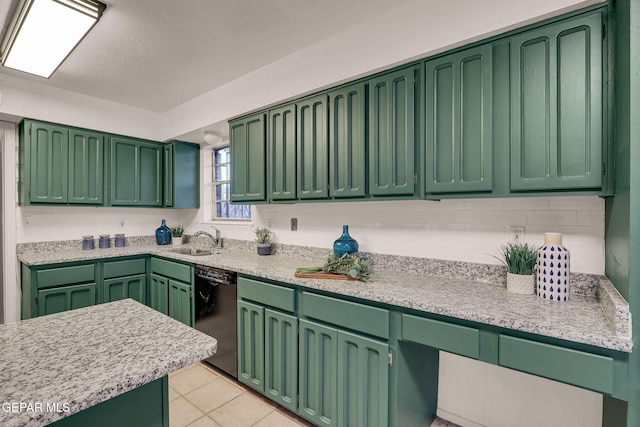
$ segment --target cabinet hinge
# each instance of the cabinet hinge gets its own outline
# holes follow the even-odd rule
[[[193,298],[193,292],[191,289],[189,292],[189,298]]]
[[[602,161],[602,176],[605,176],[606,174],[606,162],[604,161]]]
[[[391,352],[389,352],[388,355],[388,365],[391,366],[392,366],[393,361],[393,357]]]
[[[418,84],[418,80],[416,75],[415,74],[413,79],[414,81],[414,88],[417,88]]]
[[[35,303],[38,304],[39,304],[39,298],[37,295],[35,298]]]
[[[418,179],[417,173],[415,176],[414,174],[414,178],[413,181],[414,187],[417,187]]]

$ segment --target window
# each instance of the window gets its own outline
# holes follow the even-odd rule
[[[221,148],[213,150],[213,187],[214,219],[251,219],[251,214],[250,205],[230,204],[230,147]]]

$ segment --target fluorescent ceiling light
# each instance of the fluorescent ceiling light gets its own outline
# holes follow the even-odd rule
[[[1,45],[2,65],[15,69],[47,78],[52,74],[99,19],[105,8],[105,4],[92,0],[22,0],[17,7]]]

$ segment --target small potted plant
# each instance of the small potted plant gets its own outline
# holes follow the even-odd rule
[[[176,227],[170,228],[171,233],[172,237],[172,243],[175,247],[176,246],[182,245],[182,237],[184,232],[184,228],[181,225]]]
[[[537,248],[526,243],[509,243],[501,248],[502,260],[507,267],[508,271],[507,276],[507,291],[520,294],[534,294],[535,287],[534,284],[534,273],[537,257]]]
[[[257,249],[257,253],[260,255],[270,255],[271,253],[272,245],[271,240],[274,233],[265,227],[266,228],[257,228],[254,230],[256,235]]]

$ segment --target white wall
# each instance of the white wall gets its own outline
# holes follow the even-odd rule
[[[510,226],[525,226],[525,242],[542,245],[544,232],[554,231],[563,233],[563,244],[571,251],[572,271],[595,274],[604,274],[604,200],[595,196],[495,199],[467,199],[432,201],[387,201],[258,205],[252,207],[253,225],[268,226],[276,233],[275,240],[281,243],[331,248],[334,240],[340,236],[343,224],[349,225],[351,236],[357,240],[361,251],[431,258],[497,264],[501,263],[493,257],[499,255],[499,247],[510,240]],[[217,226],[228,237],[244,239],[254,237],[246,228],[221,224]],[[298,218],[298,232],[290,231],[290,218]]]
[[[329,35],[323,40],[263,67],[168,111],[162,123],[164,138],[174,138],[210,124],[224,121],[236,116],[347,81],[440,52],[576,9],[600,2],[603,0],[538,0],[530,2],[506,0],[479,1],[471,0],[428,1],[417,0],[366,21]],[[268,39],[264,42],[268,49]]]
[[[144,208],[122,208],[47,206],[26,206],[17,208],[16,234],[18,243],[64,240],[79,240],[84,235],[92,235],[96,238],[101,234],[109,234],[113,237],[114,233],[125,233],[125,236],[148,236],[153,235],[163,219],[167,219],[167,225],[171,227],[190,223],[197,211],[191,210]],[[119,224],[120,220],[124,220],[125,226],[120,228]]]

